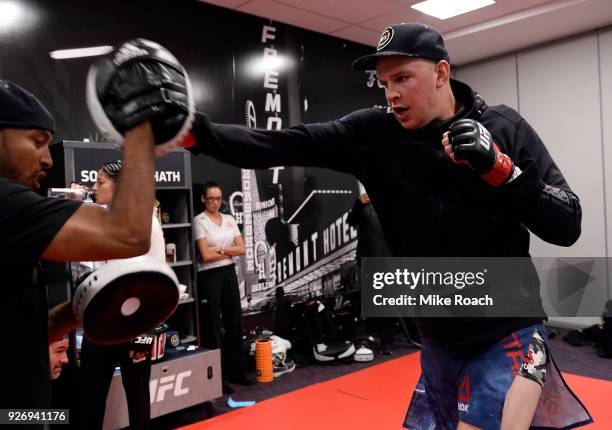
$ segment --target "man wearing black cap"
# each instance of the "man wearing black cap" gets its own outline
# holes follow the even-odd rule
[[[49,363],[48,340],[60,337],[76,326],[71,304],[67,301],[48,312],[45,285],[39,260],[64,261],[96,261],[134,257],[146,253],[150,247],[151,227],[151,206],[154,199],[154,144],[166,142],[165,136],[181,126],[188,112],[187,106],[167,96],[166,87],[171,86],[174,96],[186,99],[185,77],[176,72],[171,73],[167,52],[161,47],[140,46],[137,50],[130,43],[120,46],[112,60],[108,60],[105,68],[96,70],[104,78],[94,82],[89,90],[100,98],[100,105],[110,124],[123,134],[123,152],[124,167],[115,192],[114,204],[108,210],[96,205],[82,205],[73,201],[45,198],[35,193],[53,163],[49,151],[49,144],[55,131],[53,117],[38,99],[22,88],[10,82],[0,80],[0,223],[0,267],[2,291],[0,327],[20,342],[19,351],[1,351],[0,367],[3,371],[0,409],[43,409],[49,406]],[[125,89],[138,87],[138,91],[130,92]],[[125,51],[133,54],[126,58]]]
[[[561,246],[571,246],[581,233],[581,205],[534,130],[517,112],[505,106],[489,106],[465,84],[450,78],[449,56],[440,33],[425,25],[413,23],[390,26],[383,31],[376,53],[358,59],[353,66],[360,70],[376,70],[390,106],[356,111],[338,121],[296,126],[285,130],[267,131],[212,123],[204,114],[198,117],[195,129],[196,145],[191,149],[244,168],[264,168],[281,165],[319,166],[354,174],[364,185],[380,219],[392,256],[437,257],[529,256],[529,230],[546,241]],[[547,355],[542,317],[469,318],[420,318],[416,320],[423,339],[421,358],[422,376],[415,390],[404,425],[412,429],[528,428],[530,424],[548,428],[567,428],[590,422],[590,415],[560,380],[560,374]],[[563,416],[549,414],[550,409],[537,407],[540,397],[554,403]],[[390,188],[403,199],[388,198]],[[527,299],[539,304],[539,295]],[[559,391],[547,393],[547,386]]]
[[[0,320],[4,330],[17,340],[21,345],[18,351],[4,351],[0,354],[3,373],[3,388],[0,392],[0,408],[47,408],[49,403],[49,338],[56,339],[76,327],[70,302],[59,305],[48,312],[44,276],[39,264],[39,259],[59,261],[97,260],[135,256],[146,252],[150,235],[150,203],[154,197],[153,164],[153,135],[148,123],[133,128],[125,134],[127,144],[124,151],[125,162],[132,164],[121,185],[122,203],[109,212],[95,205],[82,205],[73,201],[45,198],[34,192],[53,164],[48,147],[54,132],[53,117],[38,99],[22,88],[10,82],[0,80],[0,202],[0,265],[2,276],[2,308]],[[3,349],[9,344],[3,341]]]

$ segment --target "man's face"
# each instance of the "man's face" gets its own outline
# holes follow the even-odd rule
[[[380,57],[377,62],[377,73],[379,81],[385,88],[385,96],[397,119],[404,128],[411,130],[419,129],[425,126],[438,116],[437,85],[438,72],[436,63],[425,59],[399,56]]]
[[[46,176],[45,171],[51,168],[53,164],[49,150],[49,144],[52,138],[52,134],[48,131],[32,129],[15,129],[8,128],[0,130],[0,175],[18,182],[30,188],[35,189],[40,188],[40,183]]]
[[[55,379],[59,378],[62,370],[62,366],[68,363],[68,358],[66,353],[68,346],[68,339],[61,339],[49,345],[50,361],[50,373],[51,379]]]

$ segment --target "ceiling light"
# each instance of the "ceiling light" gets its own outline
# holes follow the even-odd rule
[[[94,47],[88,47],[82,48],[70,49],[51,51],[50,54],[51,58],[56,59],[65,59],[86,57],[103,55],[108,53],[113,50],[113,46],[98,46]]]
[[[414,9],[426,14],[444,20],[459,15],[490,5],[495,4],[495,0],[427,0],[410,6]]]
[[[293,64],[293,60],[289,57],[278,54],[279,55],[272,55],[252,58],[247,65],[247,70],[254,75],[259,75],[269,71],[279,72],[290,68]]]
[[[23,10],[22,6],[15,2],[9,1],[7,2],[0,2],[0,25],[4,27],[5,26],[9,26],[16,23],[22,14]]]

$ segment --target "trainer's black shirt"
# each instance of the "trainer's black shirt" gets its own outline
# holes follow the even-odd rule
[[[2,387],[0,391],[0,408],[48,408],[50,397],[49,353],[48,346],[48,314],[47,295],[39,258],[62,227],[80,205],[76,202],[42,197],[26,187],[0,176],[0,325],[4,334],[0,347],[0,368],[2,372]]]
[[[405,130],[388,108],[373,108],[356,111],[338,121],[301,125],[278,131],[256,130],[241,126],[212,124],[204,114],[197,117],[195,133],[199,151],[243,168],[265,168],[282,165],[318,166],[354,174],[365,187],[382,225],[387,243],[393,256],[510,257],[529,257],[529,230],[547,242],[563,246],[574,244],[581,232],[581,205],[534,130],[516,111],[504,105],[489,107],[464,83],[451,79],[451,86],[456,99],[462,107],[454,117],[443,121],[434,121],[420,130]],[[455,164],[444,152],[441,142],[443,134],[455,120],[471,118],[479,121],[490,131],[496,144],[522,169],[522,174],[512,182],[494,189],[467,166]],[[444,343],[467,345],[495,340],[517,329],[539,322],[543,318],[470,318],[466,319],[420,318],[416,322],[423,334]]]

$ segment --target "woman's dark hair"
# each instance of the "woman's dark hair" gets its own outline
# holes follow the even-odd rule
[[[119,176],[120,173],[122,168],[122,161],[120,160],[116,160],[118,161],[114,161],[106,163],[101,167],[101,170],[111,178],[116,181]]]
[[[205,197],[206,197],[207,194],[209,189],[213,188],[217,188],[221,189],[220,185],[217,183],[213,181],[208,181],[203,185],[202,192],[202,196]]]

